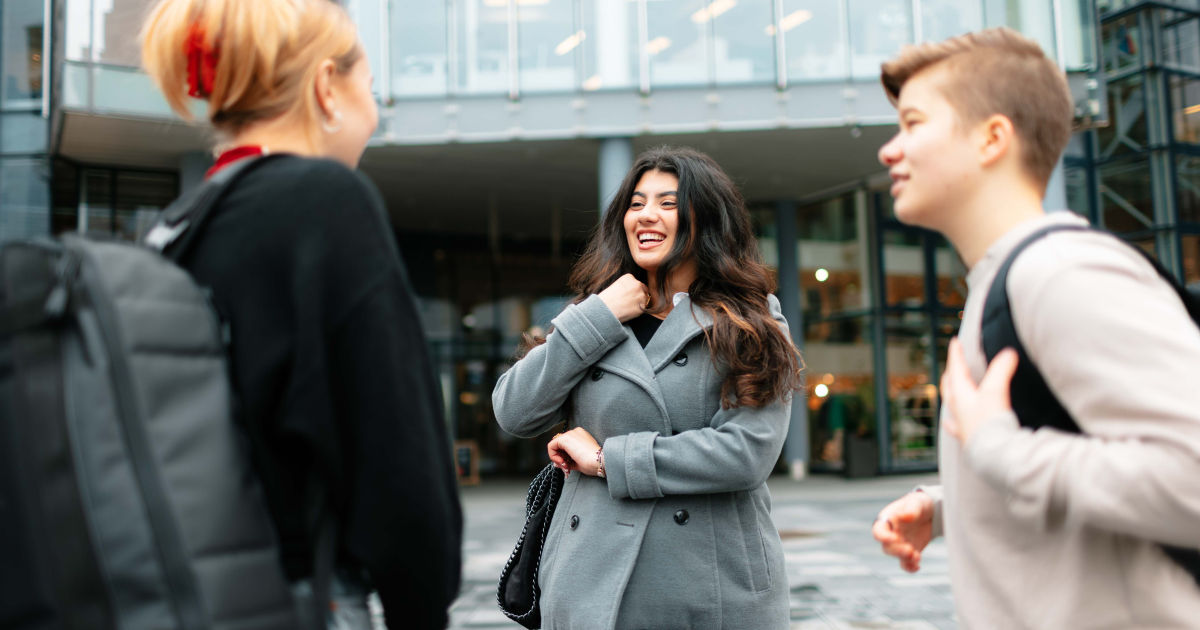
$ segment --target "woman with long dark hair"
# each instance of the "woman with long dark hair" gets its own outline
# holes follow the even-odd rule
[[[549,441],[549,457],[568,474],[544,547],[539,575],[544,628],[787,628],[788,594],[780,539],[769,515],[770,498],[765,482],[778,459],[787,430],[791,395],[800,387],[802,363],[774,297],[772,275],[761,262],[744,201],[732,181],[710,157],[691,149],[663,147],[643,154],[628,173],[570,278],[577,297],[553,322],[553,332],[500,377],[492,397],[499,425],[512,434],[530,438],[566,420],[568,429]]]

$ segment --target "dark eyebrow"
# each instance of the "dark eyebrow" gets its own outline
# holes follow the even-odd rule
[[[658,194],[658,198],[671,197],[677,197],[678,195],[677,191],[671,190],[673,191],[665,191]],[[646,198],[649,196],[644,193],[645,192],[637,191],[632,192],[632,197],[639,197]]]

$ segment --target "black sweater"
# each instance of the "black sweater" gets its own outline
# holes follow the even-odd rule
[[[439,394],[409,282],[376,189],[366,178],[333,161],[281,156],[254,165],[226,195],[183,262],[201,285],[211,288],[217,309],[231,326],[233,379],[256,461],[280,535],[285,567],[293,579],[312,574],[314,488],[326,487],[339,523],[339,564],[365,568],[380,595],[390,628],[443,628],[460,579],[462,521]]]

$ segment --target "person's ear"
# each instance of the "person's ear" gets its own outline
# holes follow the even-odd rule
[[[334,62],[329,58],[319,64],[314,85],[315,96],[323,119],[330,120],[334,118],[337,110],[334,93],[334,76],[336,69]]]
[[[1012,122],[1008,117],[1000,114],[993,114],[983,121],[978,127],[978,154],[981,166],[988,167],[995,164],[1010,152],[1014,144],[1015,134]]]

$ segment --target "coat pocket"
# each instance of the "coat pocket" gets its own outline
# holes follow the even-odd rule
[[[755,592],[769,591],[773,583],[760,521],[753,496],[748,492],[738,492],[734,495],[740,528],[743,554],[746,560],[751,589]]]

